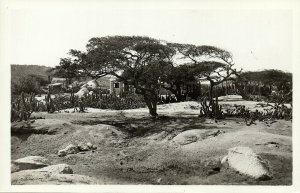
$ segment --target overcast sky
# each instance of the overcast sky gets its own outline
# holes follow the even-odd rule
[[[12,10],[10,15],[11,39],[11,64],[34,64],[50,66],[58,65],[60,58],[66,57],[69,49],[75,49],[84,50],[87,42],[90,38],[111,35],[143,35],[172,42],[185,43],[189,43],[199,45],[213,45],[230,51],[233,55],[237,67],[241,67],[246,70],[278,69],[292,72],[292,12],[285,10],[203,10],[195,9],[191,10],[181,9],[176,9],[145,9],[141,10],[135,9],[73,9],[20,9]]]

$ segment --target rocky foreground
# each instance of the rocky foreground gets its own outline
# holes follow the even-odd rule
[[[170,105],[165,108],[160,107],[160,117],[154,119],[148,116],[146,111],[109,111],[89,113],[59,113],[49,114],[41,113],[33,115],[42,118],[29,122],[12,124],[12,184],[251,184],[290,185],[292,181],[292,121],[276,120],[271,123],[258,122],[248,127],[241,119],[225,119],[216,123],[208,119],[199,119],[197,115],[198,111],[194,104],[186,103],[183,107],[177,108]],[[173,111],[168,111],[169,106]]]

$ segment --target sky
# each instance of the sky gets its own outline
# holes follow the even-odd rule
[[[196,8],[188,9],[183,9],[179,7],[176,9],[155,9],[151,8],[147,9],[123,8],[121,7],[109,9],[80,8],[56,9],[49,8],[45,9],[32,9],[30,8],[12,9],[10,13],[10,51],[11,55],[10,64],[31,64],[44,65],[53,67],[59,64],[60,58],[67,57],[67,53],[71,49],[85,50],[85,46],[90,38],[112,35],[138,35],[147,36],[171,42],[184,43],[188,43],[198,45],[211,45],[219,47],[229,51],[233,54],[233,58],[237,68],[242,68],[245,70],[277,69],[292,72],[292,12],[288,10],[272,9],[200,9]]]

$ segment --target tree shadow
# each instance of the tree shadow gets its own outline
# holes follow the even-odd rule
[[[156,133],[165,132],[168,134],[177,133],[193,129],[220,129],[216,126],[210,125],[205,124],[205,119],[194,116],[184,116],[186,117],[178,116],[168,116],[162,115],[164,116],[153,117],[131,118],[127,118],[111,120],[98,120],[96,119],[92,120],[76,121],[76,124],[85,125],[92,125],[103,124],[115,126],[118,130],[127,134],[127,138],[142,137],[146,137]],[[229,127],[225,129],[230,129]]]
[[[11,134],[12,138],[13,136],[18,138],[23,141],[25,141],[34,133],[28,133],[24,134]]]

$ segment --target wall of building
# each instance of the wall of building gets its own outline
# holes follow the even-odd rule
[[[124,84],[123,82],[119,82],[115,80],[111,80],[110,83],[110,94],[112,94],[121,95],[124,91]],[[118,88],[116,87],[118,84]]]

